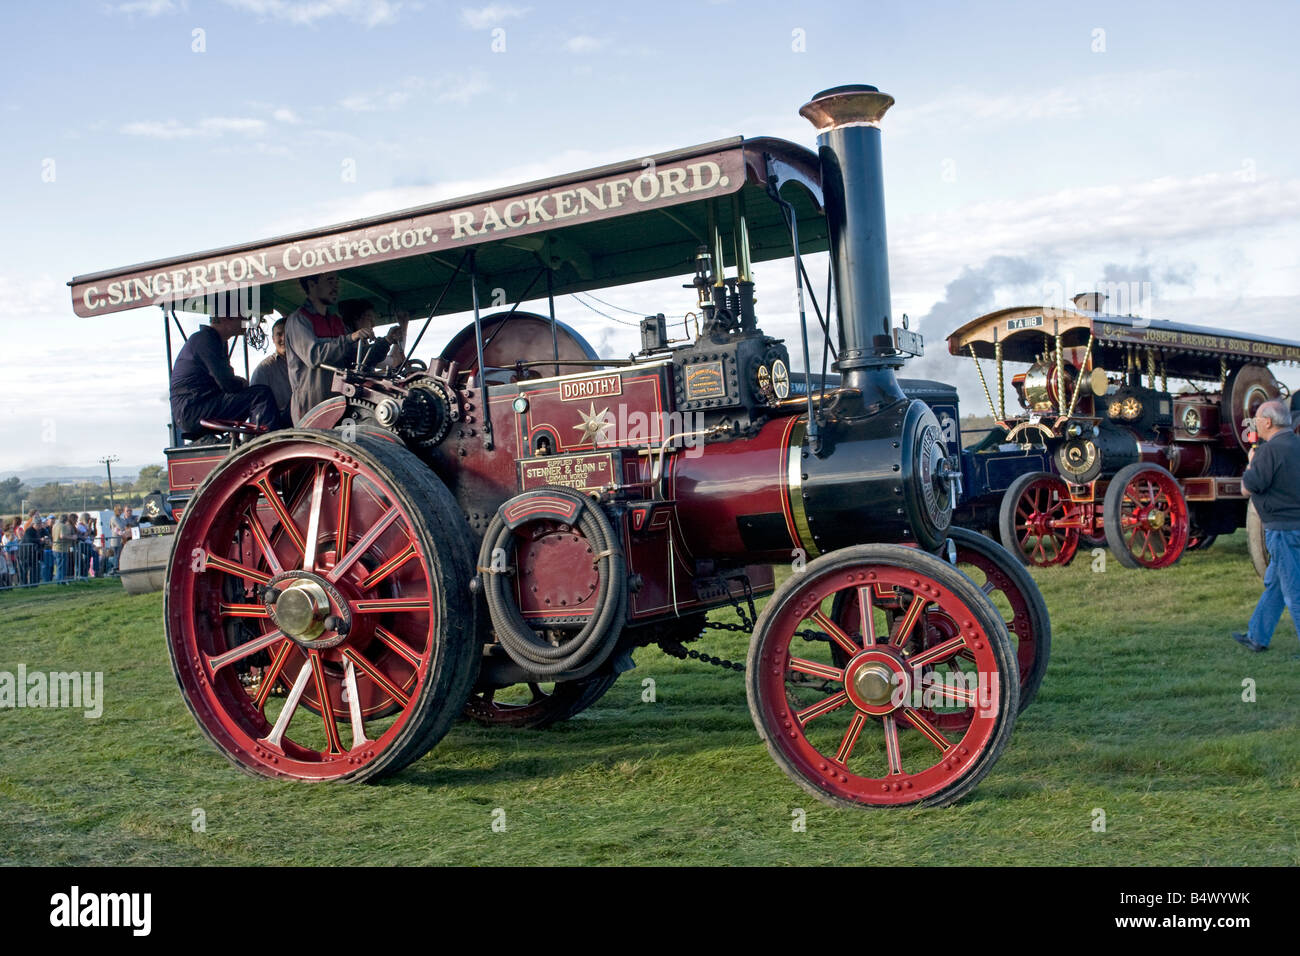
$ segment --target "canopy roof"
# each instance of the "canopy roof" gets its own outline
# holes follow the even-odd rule
[[[549,265],[553,292],[560,294],[691,273],[697,246],[708,243],[710,215],[723,233],[727,265],[734,268],[733,216],[744,211],[753,262],[790,256],[790,238],[780,207],[765,193],[770,170],[781,185],[794,180],[804,188],[784,189],[781,196],[796,208],[802,253],[828,248],[817,154],[785,140],[733,138],[318,229],[78,276],[70,281],[74,311],[86,318],[159,304],[199,313],[210,309],[203,296],[233,289],[249,290],[248,305],[259,314],[296,309],[305,299],[298,279],[329,271],[340,273],[342,297],[363,296],[384,308],[422,315],[462,312],[473,307],[465,252],[473,249],[480,299],[486,304],[498,288],[510,302],[547,292],[539,270]],[[434,303],[455,275],[436,310]]]
[[[1030,363],[1054,348],[1054,336],[1059,329],[1063,347],[1076,350],[1081,358],[1091,336],[1093,340],[1092,363],[1113,372],[1125,370],[1129,353],[1136,354],[1145,370],[1147,350],[1152,350],[1157,363],[1163,364],[1169,376],[1218,381],[1224,359],[1230,367],[1246,364],[1266,365],[1278,362],[1300,362],[1300,343],[1162,320],[1110,315],[1085,310],[1031,307],[1001,309],[976,318],[956,330],[947,338],[950,354],[988,358],[995,357],[995,342],[1001,343],[1003,360]]]

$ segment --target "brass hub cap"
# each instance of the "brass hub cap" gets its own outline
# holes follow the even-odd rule
[[[893,689],[891,678],[892,672],[882,664],[872,663],[858,669],[854,676],[854,686],[859,697],[873,705],[878,706],[888,703]]]
[[[851,703],[863,713],[880,716],[893,712],[904,703],[911,692],[912,676],[904,659],[891,648],[875,647],[867,649],[850,660],[844,670],[844,689]]]
[[[327,581],[309,572],[289,571],[271,581],[267,593],[266,606],[275,625],[287,636],[304,648],[325,649],[342,643],[350,628],[350,610],[347,601],[339,591]]]
[[[281,629],[289,636],[301,640],[313,640],[324,631],[324,619],[329,615],[330,605],[328,595],[318,583],[310,580],[302,580],[293,583],[282,591],[274,605],[275,615]]]
[[[1153,508],[1146,516],[1146,523],[1152,529],[1158,530],[1165,525],[1165,514],[1162,510]]]

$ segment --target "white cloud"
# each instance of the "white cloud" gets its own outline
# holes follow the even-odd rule
[[[500,4],[491,4],[485,7],[475,8],[461,8],[461,20],[464,25],[473,30],[489,29],[499,25],[509,19],[523,17],[531,8]]]
[[[503,168],[479,177],[444,181],[426,185],[397,187],[370,191],[303,208],[269,222],[264,231],[270,236],[388,213],[403,209],[533,181],[577,170],[600,166],[638,156],[650,155],[654,150],[638,150],[619,147],[603,151],[569,150],[532,162]]]
[[[318,21],[337,16],[372,27],[395,22],[401,9],[411,5],[401,0],[223,0],[228,6],[266,18],[280,20],[296,25],[310,25]]]
[[[279,122],[289,124],[299,124],[301,120],[291,109],[285,108],[278,108],[272,111],[272,118]]]
[[[1160,71],[1105,74],[1047,88],[1013,92],[996,92],[962,87],[947,91],[935,99],[891,112],[889,120],[891,135],[926,127],[947,132],[955,128],[1011,124],[1016,125],[1102,113],[1111,114],[1158,107],[1189,81],[1190,74],[1179,71]]]
[[[488,91],[490,87],[486,80],[481,76],[461,77],[436,85],[435,100],[439,102],[450,102],[464,105],[477,96]]]
[[[594,52],[602,48],[609,42],[605,39],[586,35],[578,35],[568,39],[564,44],[564,49],[570,53],[581,54]]]
[[[149,17],[153,17],[168,13],[176,12],[177,6],[170,0],[129,0],[129,2],[105,4],[106,12],[111,14],[138,15]]]
[[[340,107],[351,112],[397,111],[419,96],[428,95],[436,102],[449,102],[463,105],[490,88],[485,78],[478,74],[465,77],[458,76],[437,78],[432,80],[416,76],[407,77],[397,87],[347,95],[337,103]]]
[[[1031,255],[1040,260],[1052,257],[1066,261],[1096,252],[1116,257],[1141,247],[1170,248],[1173,244],[1198,242],[1209,238],[1228,243],[1236,231],[1277,227],[1300,229],[1300,180],[1259,179],[1249,183],[1229,174],[1213,173],[1192,177],[1164,177],[1143,182],[1070,189],[1023,199],[981,202],[903,219],[891,237],[891,261],[902,265],[920,286],[936,290],[955,274],[960,263],[982,262],[996,255]]]
[[[20,319],[38,315],[70,314],[71,308],[67,286],[47,273],[36,276],[26,276],[0,275],[0,319]]]
[[[228,133],[241,134],[247,136],[258,136],[266,132],[266,121],[255,118],[226,117],[207,117],[189,126],[174,119],[160,121],[152,120],[131,122],[120,127],[120,132],[127,135],[166,140],[197,138],[216,138]]]

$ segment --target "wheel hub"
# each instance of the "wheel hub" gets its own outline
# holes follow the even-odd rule
[[[1156,530],[1163,528],[1166,522],[1166,516],[1164,512],[1157,508],[1153,508],[1146,516],[1146,523],[1149,528]]]
[[[348,602],[336,588],[323,578],[310,572],[289,571],[271,581],[264,595],[264,602],[277,628],[302,647],[320,650],[333,647],[343,642],[351,627],[351,614]]]
[[[329,615],[330,605],[328,595],[316,581],[300,580],[286,587],[274,602],[274,613],[282,631],[291,637],[299,640],[312,641],[324,631],[324,620]]]
[[[871,663],[858,669],[854,677],[854,687],[860,697],[870,703],[877,706],[887,703],[892,693],[891,672],[888,668],[880,664]]]
[[[874,646],[860,653],[850,660],[844,671],[844,689],[851,703],[860,711],[875,716],[882,716],[899,709],[911,694],[912,681],[910,671],[904,660],[890,649]]]

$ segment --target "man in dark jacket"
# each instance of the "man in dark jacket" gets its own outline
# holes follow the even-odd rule
[[[235,303],[235,297],[217,296],[216,307],[208,325],[202,327],[187,339],[173,367],[170,384],[170,398],[173,417],[182,435],[192,437],[202,432],[201,419],[248,421],[274,429],[280,422],[274,393],[266,386],[250,386],[241,378],[235,375],[228,358],[227,342],[242,333],[244,320]]]
[[[1247,634],[1234,633],[1233,638],[1248,649],[1258,652],[1267,650],[1284,607],[1290,609],[1294,625],[1300,618],[1300,439],[1293,430],[1290,409],[1280,401],[1272,400],[1261,404],[1253,422],[1263,444],[1251,451],[1249,464],[1241,481],[1261,520],[1270,561],[1264,579],[1264,591],[1250,620]]]
[[[42,520],[36,513],[29,516],[28,523],[22,537],[19,550],[19,577],[21,585],[33,585],[39,583],[39,572],[43,547]]]

